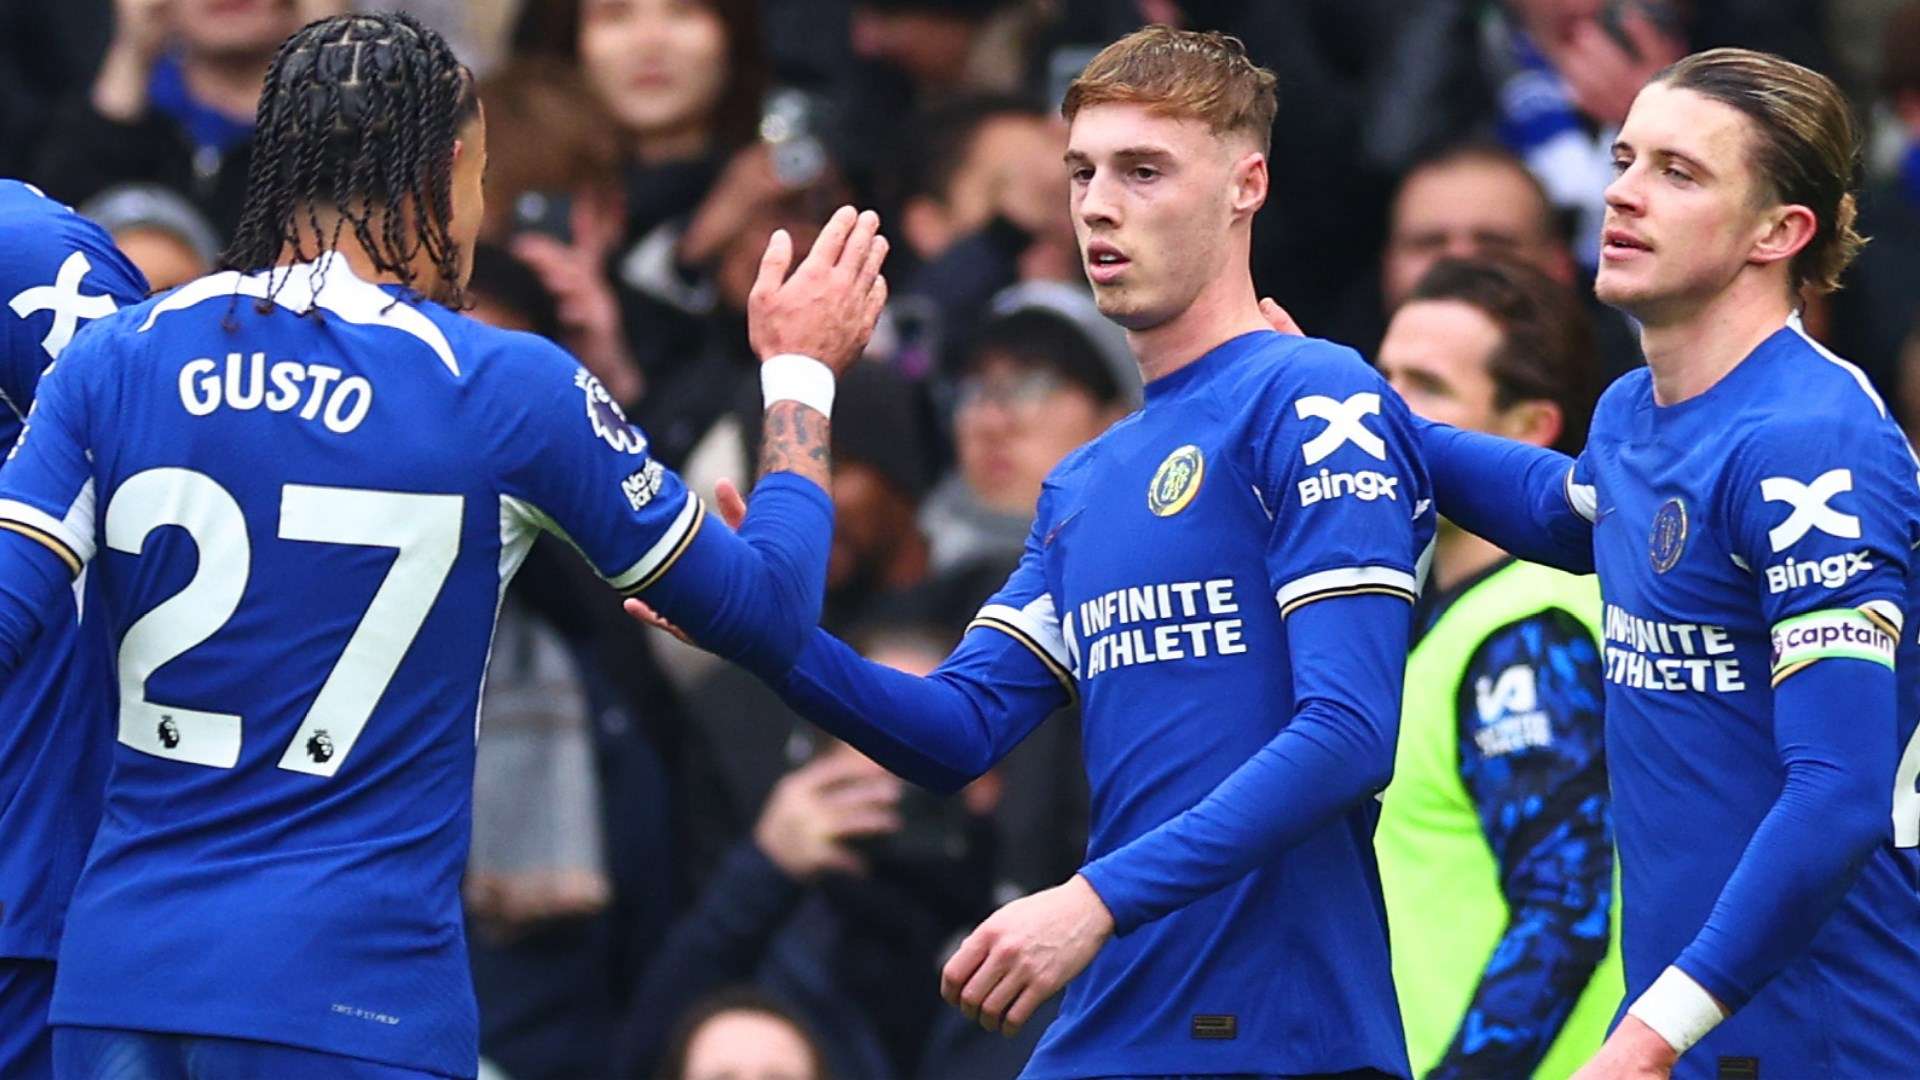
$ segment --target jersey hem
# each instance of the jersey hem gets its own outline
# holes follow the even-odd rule
[[[83,1019],[62,1010],[57,1003],[49,1012],[48,1027],[85,1028],[108,1031],[130,1031],[170,1036],[229,1039],[253,1042],[327,1055],[395,1068],[409,1069],[455,1080],[471,1080],[477,1075],[479,1055],[476,1042],[474,1070],[449,1072],[444,1062],[430,1064],[421,1059],[403,1059],[345,1052],[337,1047],[311,1041],[303,1041],[220,1025],[191,1026],[124,1019]],[[85,1017],[84,1010],[77,1015]]]

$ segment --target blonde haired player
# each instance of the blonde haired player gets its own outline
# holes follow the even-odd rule
[[[1412,606],[1434,521],[1408,413],[1378,375],[1351,350],[1270,330],[1247,269],[1252,219],[1265,200],[1275,81],[1231,37],[1154,27],[1124,37],[1094,59],[1066,95],[1072,216],[1099,308],[1127,330],[1146,384],[1144,408],[1067,457],[1045,483],[1023,562],[942,667],[924,679],[880,668],[819,632],[776,688],[802,713],[917,783],[954,790],[985,771],[1052,711],[1078,697],[1093,801],[1089,862],[1070,882],[1008,905],[969,936],[942,974],[945,994],[991,1030],[1016,1031],[1043,1001],[1079,974],[1026,1070],[1027,1077],[1202,1074],[1408,1076],[1371,843],[1377,795],[1391,773]]]
[[[1624,376],[1605,393],[1578,459],[1436,425],[1421,440],[1445,516],[1525,558],[1598,574],[1605,605],[1607,750],[1622,868],[1627,1014],[1579,1080],[1633,1077],[1911,1077],[1920,1061],[1920,747],[1914,611],[1919,599],[1920,488],[1908,444],[1861,373],[1805,336],[1795,315],[1801,295],[1831,291],[1862,241],[1852,228],[1860,141],[1846,101],[1827,77],[1768,54],[1728,49],[1687,56],[1641,90],[1616,142],[1596,293],[1640,321],[1648,368]]]

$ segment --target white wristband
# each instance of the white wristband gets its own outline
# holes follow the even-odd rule
[[[1716,1000],[1691,977],[1677,967],[1668,966],[1628,1010],[1628,1014],[1637,1018],[1658,1034],[1679,1054],[1683,1054],[1725,1018]]]
[[[760,368],[763,394],[763,406],[769,408],[779,401],[794,401],[830,417],[835,394],[836,378],[831,368],[821,361],[800,354],[779,354],[765,361]]]

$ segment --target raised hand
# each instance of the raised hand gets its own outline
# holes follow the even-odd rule
[[[148,89],[154,66],[173,38],[175,29],[174,0],[114,0],[114,32],[91,87],[91,102],[95,111],[105,118],[120,123],[134,123],[145,113],[148,105]]]
[[[1621,20],[1622,29],[1632,46],[1627,48],[1595,20],[1585,20],[1576,25],[1560,48],[1550,51],[1550,60],[1565,80],[1578,109],[1603,125],[1621,125],[1638,93],[1653,76],[1686,53],[1686,42],[1634,7]]]
[[[791,236],[781,229],[770,240],[748,300],[749,340],[760,359],[791,353],[814,357],[840,374],[862,353],[887,298],[887,285],[880,272],[888,250],[888,241],[878,234],[879,218],[872,210],[858,213],[851,207],[843,207],[834,214],[801,264],[788,276],[793,254]]]
[[[151,60],[156,58],[166,49],[173,35],[175,0],[115,0],[112,45],[117,48],[126,48],[137,55]]]
[[[853,751],[842,748],[828,752],[783,777],[773,789],[752,833],[755,845],[791,879],[805,883],[826,872],[864,875],[867,866],[849,842],[859,838],[893,833],[901,827],[898,805],[903,783]]]

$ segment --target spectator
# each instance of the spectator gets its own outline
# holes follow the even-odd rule
[[[861,59],[889,66],[909,78],[923,103],[960,93],[990,91],[1009,93],[1019,90],[1024,78],[1022,39],[1027,18],[1020,5],[1002,0],[853,0],[850,30],[853,53]]]
[[[908,374],[925,375],[957,340],[961,329],[977,324],[993,294],[1021,280],[1083,281],[1067,203],[1062,125],[1019,98],[975,96],[956,100],[927,111],[911,127],[916,136],[902,144],[897,173],[903,177],[898,230],[919,265],[899,279],[903,281],[890,307],[890,326],[897,328],[903,319],[921,319],[922,331],[891,359]]]
[[[914,520],[928,481],[931,424],[923,414],[914,386],[876,364],[862,363],[847,371],[838,387],[833,435],[835,525],[822,621],[841,631],[920,600],[913,594],[928,581],[928,542]],[[745,828],[776,778],[793,764],[787,754],[792,715],[761,682],[740,669],[715,663],[709,654],[675,643],[661,645],[661,654],[683,687],[690,722],[682,773],[688,780],[689,818],[685,847],[690,881],[702,883],[725,851]],[[733,439],[747,436],[730,414],[723,422]],[[973,612],[969,607],[945,620],[957,624]]]
[[[1526,263],[1566,287],[1578,289],[1595,327],[1608,374],[1619,374],[1641,362],[1636,334],[1622,316],[1598,305],[1567,243],[1564,218],[1555,210],[1539,180],[1517,156],[1493,143],[1469,142],[1442,149],[1413,167],[1402,180],[1391,205],[1388,242],[1382,258],[1377,290],[1357,289],[1334,335],[1367,351],[1380,339],[1380,320],[1402,303],[1417,282],[1442,258],[1508,257]]]
[[[1605,208],[1603,193],[1610,180],[1610,145],[1634,98],[1654,74],[1690,51],[1734,44],[1776,52],[1809,66],[1824,67],[1824,2],[1777,3],[1772,0],[1514,0],[1487,25],[1481,61],[1501,139],[1536,171],[1556,207],[1577,217],[1573,251],[1583,267],[1597,267],[1599,224]]]
[[[1391,936],[1419,947],[1393,950],[1393,962],[1414,1073],[1439,1078],[1570,1074],[1598,1050],[1623,992],[1613,891],[1611,823],[1603,752],[1599,590],[1593,580],[1526,563],[1443,521],[1436,538],[1428,588],[1417,608],[1393,781],[1385,792],[1376,843]],[[1572,452],[1581,448],[1600,382],[1586,323],[1566,286],[1521,263],[1446,261],[1434,265],[1395,314],[1379,353],[1380,369],[1416,413],[1426,418]]]
[[[601,1072],[634,976],[668,924],[672,893],[671,782],[649,737],[673,725],[662,682],[624,619],[613,617],[601,584],[564,545],[545,537],[533,545],[503,600],[480,710],[482,731],[475,766],[472,846],[464,889],[483,1053],[516,1080],[565,1080]],[[555,305],[531,270],[497,247],[479,246],[469,287],[475,317],[501,328],[552,335],[558,326]]]
[[[219,243],[211,225],[192,205],[172,190],[155,185],[129,185],[105,190],[80,208],[81,213],[109,231],[120,250],[143,272],[155,294],[206,275],[214,268],[219,255]]]
[[[1831,329],[1826,336],[1839,354],[1861,366],[1891,401],[1910,431],[1920,425],[1920,372],[1900,362],[1903,348],[1920,326],[1920,295],[1914,284],[1920,281],[1920,4],[1909,3],[1888,18],[1883,35],[1882,85],[1885,103],[1897,121],[1901,147],[1894,174],[1866,188],[1861,201],[1860,230],[1872,238],[1848,273],[1844,290],[1831,296]]]
[[[657,1074],[663,1080],[831,1080],[820,1046],[801,1021],[774,999],[750,989],[740,988],[716,994],[695,1005],[680,1022],[681,1028]]]
[[[549,57],[579,69],[617,135],[624,164],[625,200],[617,242],[603,242],[614,213],[597,208],[598,224],[577,221],[572,242],[562,248],[538,242],[519,252],[535,262],[564,309],[590,314],[598,335],[616,305],[640,376],[657,383],[670,380],[706,347],[707,321],[722,307],[713,272],[743,227],[773,203],[827,180],[830,164],[817,138],[796,137],[778,157],[771,144],[757,141],[768,78],[757,0],[711,0],[692,4],[669,0],[560,0],[526,6],[516,30],[516,48],[524,57]]]
[[[685,340],[677,355],[656,354],[642,364],[648,379],[647,395],[639,404],[635,421],[649,434],[656,456],[679,470],[694,490],[709,491],[717,479],[748,476],[749,455],[757,443],[758,363],[747,346],[745,316],[747,297],[768,238],[777,228],[788,231],[796,245],[812,244],[821,224],[849,193],[833,174],[825,174],[814,183],[773,197],[747,196],[722,184],[701,204],[695,215],[695,224],[712,223],[711,249],[703,261],[710,306],[665,340]]]
[[[923,582],[928,574],[930,549],[916,519],[932,477],[933,453],[930,415],[917,387],[878,365],[863,363],[842,376],[836,398],[844,411],[832,434],[835,524],[821,624],[842,630],[864,620],[895,597]]]
[[[946,574],[986,561],[1002,576],[1017,562],[1026,540],[1043,480],[1069,451],[1097,436],[1139,401],[1139,376],[1121,330],[1103,317],[1084,294],[1065,286],[1031,285],[1011,289],[995,300],[991,316],[968,347],[958,388],[954,425],[958,465],[929,498],[920,523],[933,542],[932,562],[935,573]]]
[[[916,1067],[940,1008],[937,995],[911,989],[930,985],[952,937],[983,913],[993,893],[994,840],[991,816],[1001,794],[997,783],[983,783],[948,801],[909,789],[861,754],[794,722],[775,699],[769,706],[735,711],[733,736],[724,746],[730,764],[773,748],[787,771],[771,784],[757,819],[745,837],[732,844],[645,974],[632,1004],[620,1051],[620,1075],[640,1074],[659,1052],[665,1020],[680,1011],[680,1002],[743,978],[792,1002],[824,1040],[835,1073],[856,1077],[906,1076]],[[952,635],[885,622],[853,633],[875,659],[924,674],[944,656]]]
[[[87,98],[70,103],[43,143],[35,173],[50,194],[78,203],[115,184],[138,182],[161,183],[186,195],[224,237],[232,234],[244,196],[254,116],[267,66],[282,40],[306,22],[342,10],[342,0],[114,0],[114,32]]]
[[[1382,293],[1386,309],[1396,309],[1428,271],[1443,258],[1509,257],[1530,264],[1564,286],[1572,286],[1576,271],[1562,228],[1541,184],[1511,152],[1486,144],[1466,144],[1444,150],[1409,170],[1393,200],[1387,251],[1382,264]]]
[[[488,104],[489,144],[487,215],[482,226],[482,238],[509,247],[517,259],[536,270],[556,304],[560,327],[556,337],[594,374],[618,402],[637,402],[645,383],[625,326],[620,300],[607,276],[607,266],[625,234],[625,198],[621,184],[622,153],[616,131],[578,71],[551,57],[535,57],[512,62],[482,81],[479,93]]]

